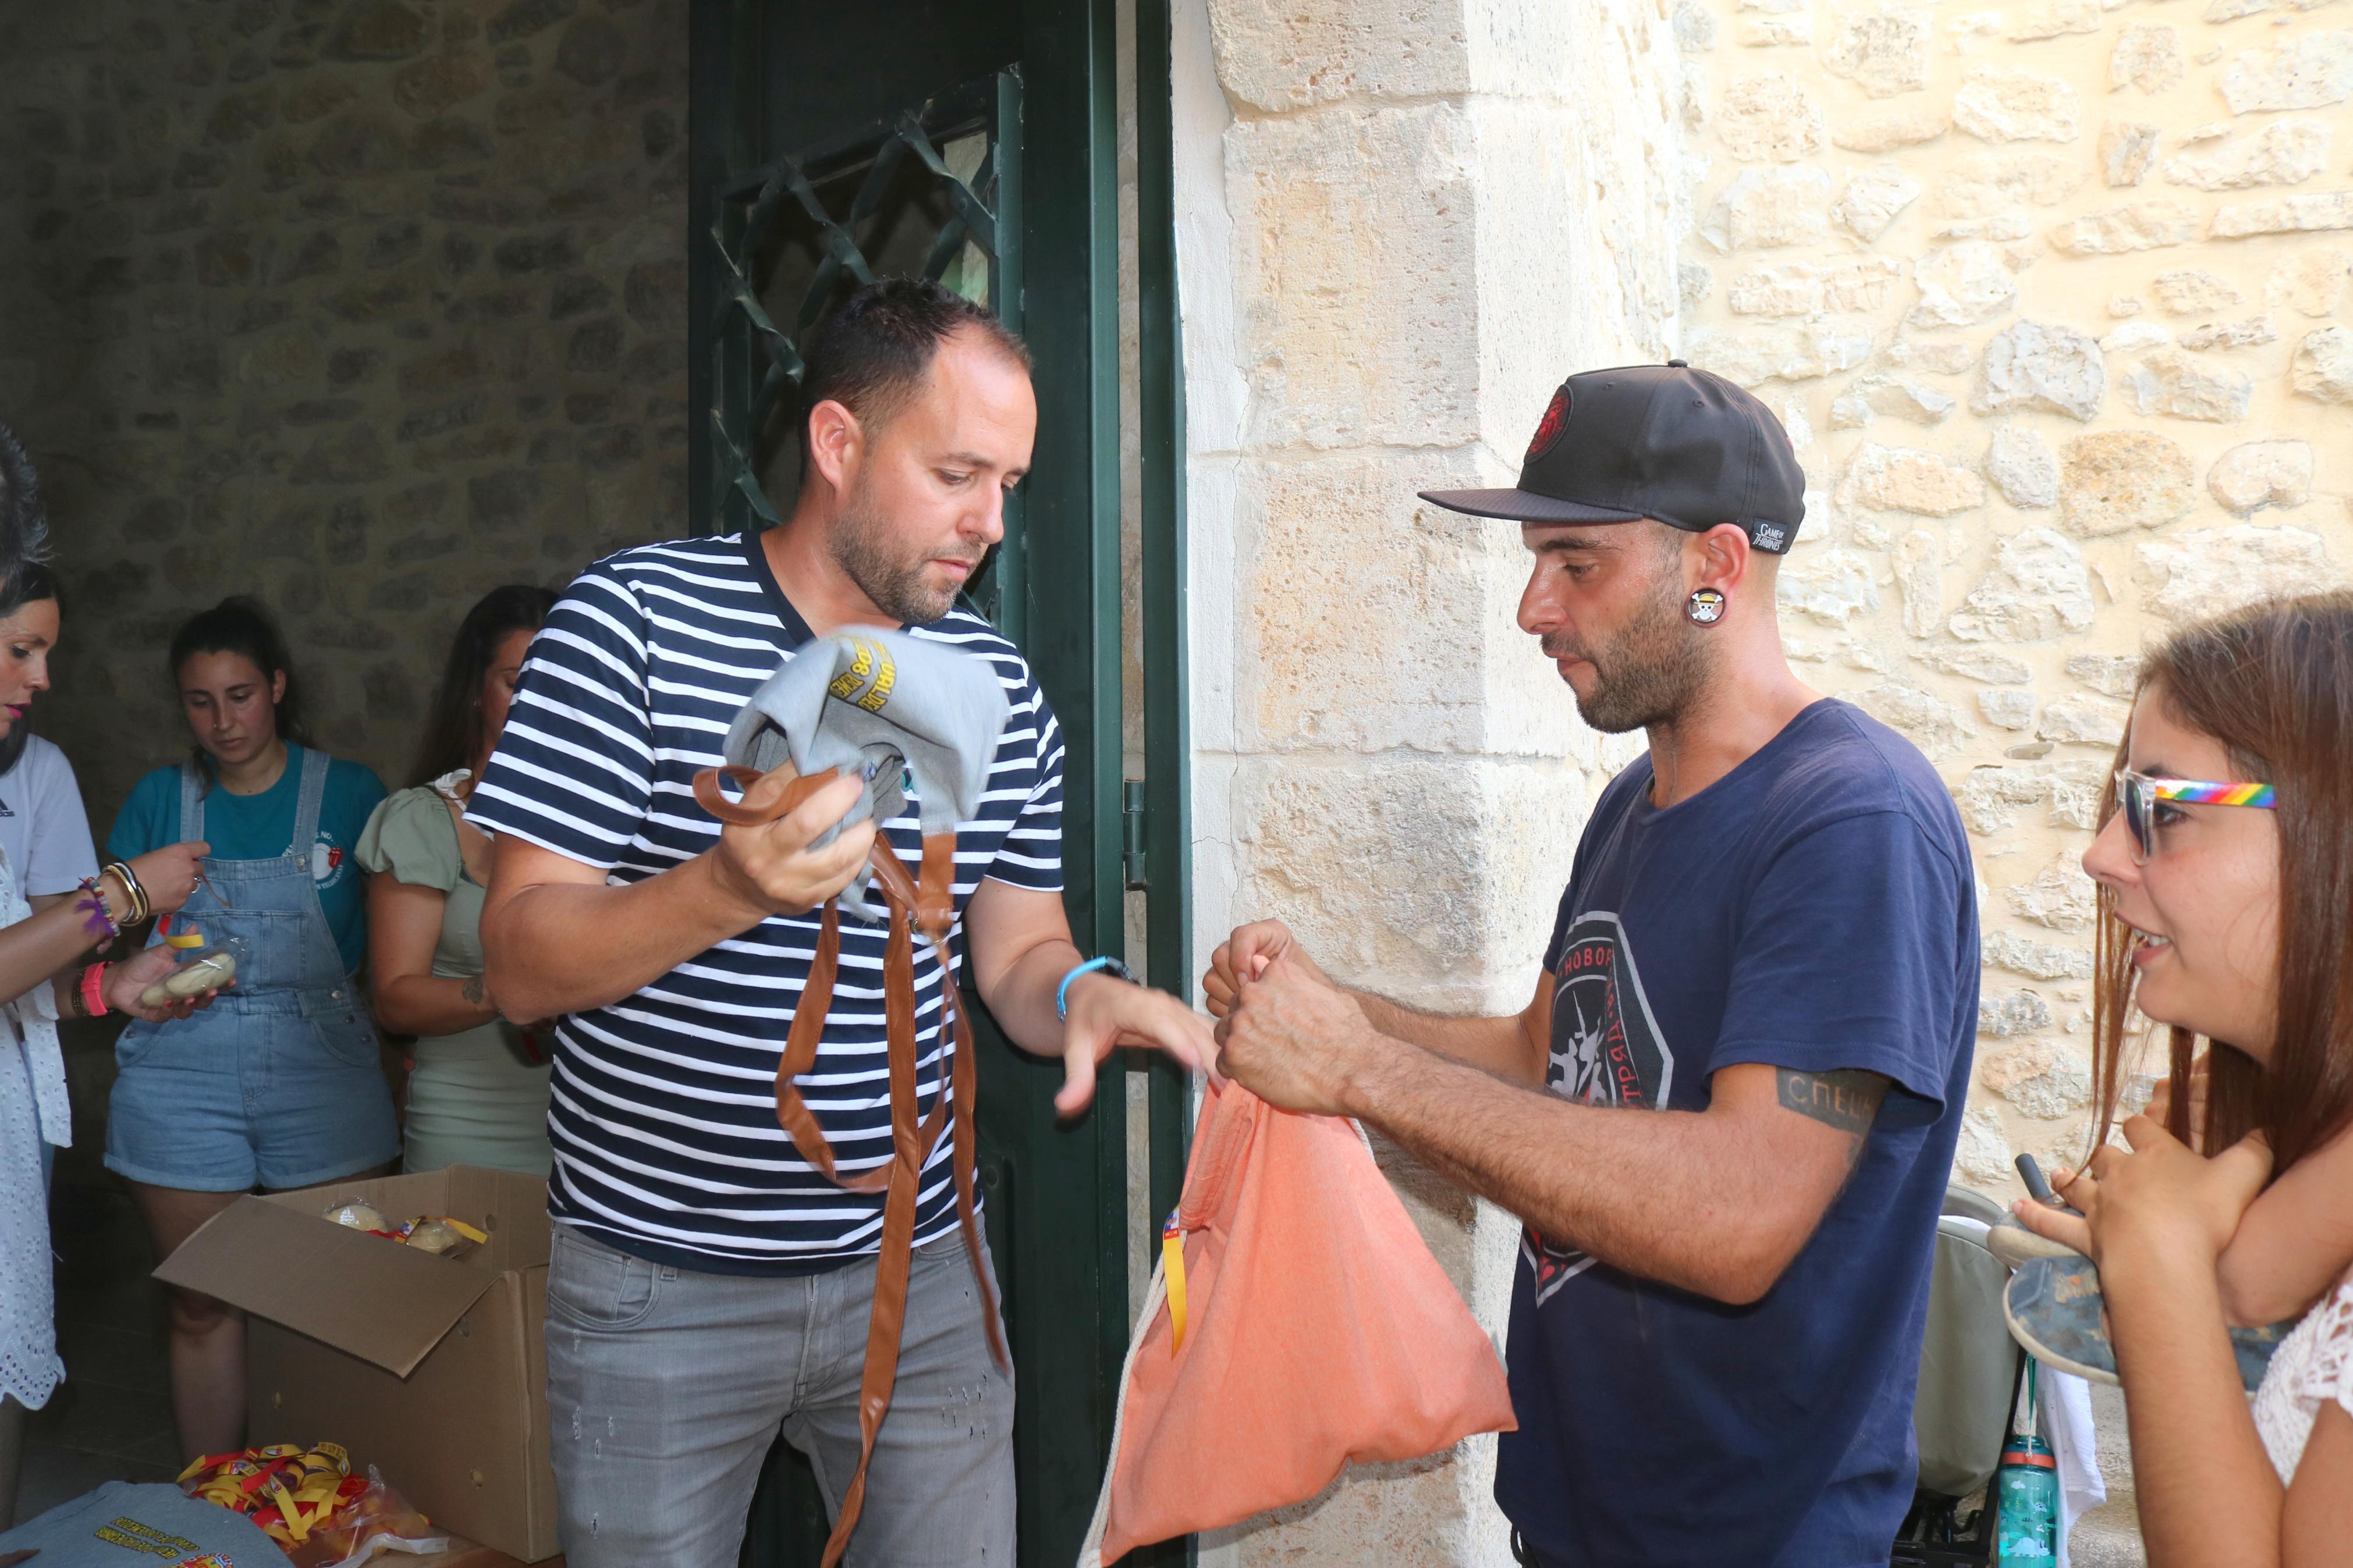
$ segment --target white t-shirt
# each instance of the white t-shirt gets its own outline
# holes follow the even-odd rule
[[[98,872],[98,861],[82,799],[70,764],[58,746],[35,735],[16,765],[0,777],[0,847],[17,871],[20,889],[27,898],[71,891]]]

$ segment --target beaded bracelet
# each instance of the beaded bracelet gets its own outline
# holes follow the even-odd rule
[[[79,884],[80,890],[87,896],[76,906],[84,912],[83,924],[95,939],[110,941],[120,935],[121,928],[107,907],[106,900],[96,878],[84,878]]]

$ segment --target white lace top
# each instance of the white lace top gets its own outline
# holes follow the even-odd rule
[[[23,996],[0,1005],[0,1392],[36,1410],[43,1405],[64,1373],[55,1342],[50,1243],[39,1143],[68,1144],[70,1125],[51,987],[45,981]],[[31,914],[5,853],[0,853],[0,928],[14,924]]]
[[[2284,1485],[2291,1483],[2322,1404],[2333,1401],[2353,1416],[2353,1273],[2349,1273],[2279,1343],[2252,1405],[2256,1426]]]

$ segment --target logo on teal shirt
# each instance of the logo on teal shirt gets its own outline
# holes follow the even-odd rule
[[[336,885],[346,873],[347,852],[323,826],[311,848],[310,864],[311,871],[319,890],[323,891]]]

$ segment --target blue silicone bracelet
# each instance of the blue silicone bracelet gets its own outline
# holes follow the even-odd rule
[[[1106,968],[1113,962],[1108,957],[1098,957],[1084,962],[1074,967],[1063,976],[1058,986],[1056,1001],[1058,1020],[1067,1022],[1067,998],[1069,988],[1075,980],[1083,974]]]

